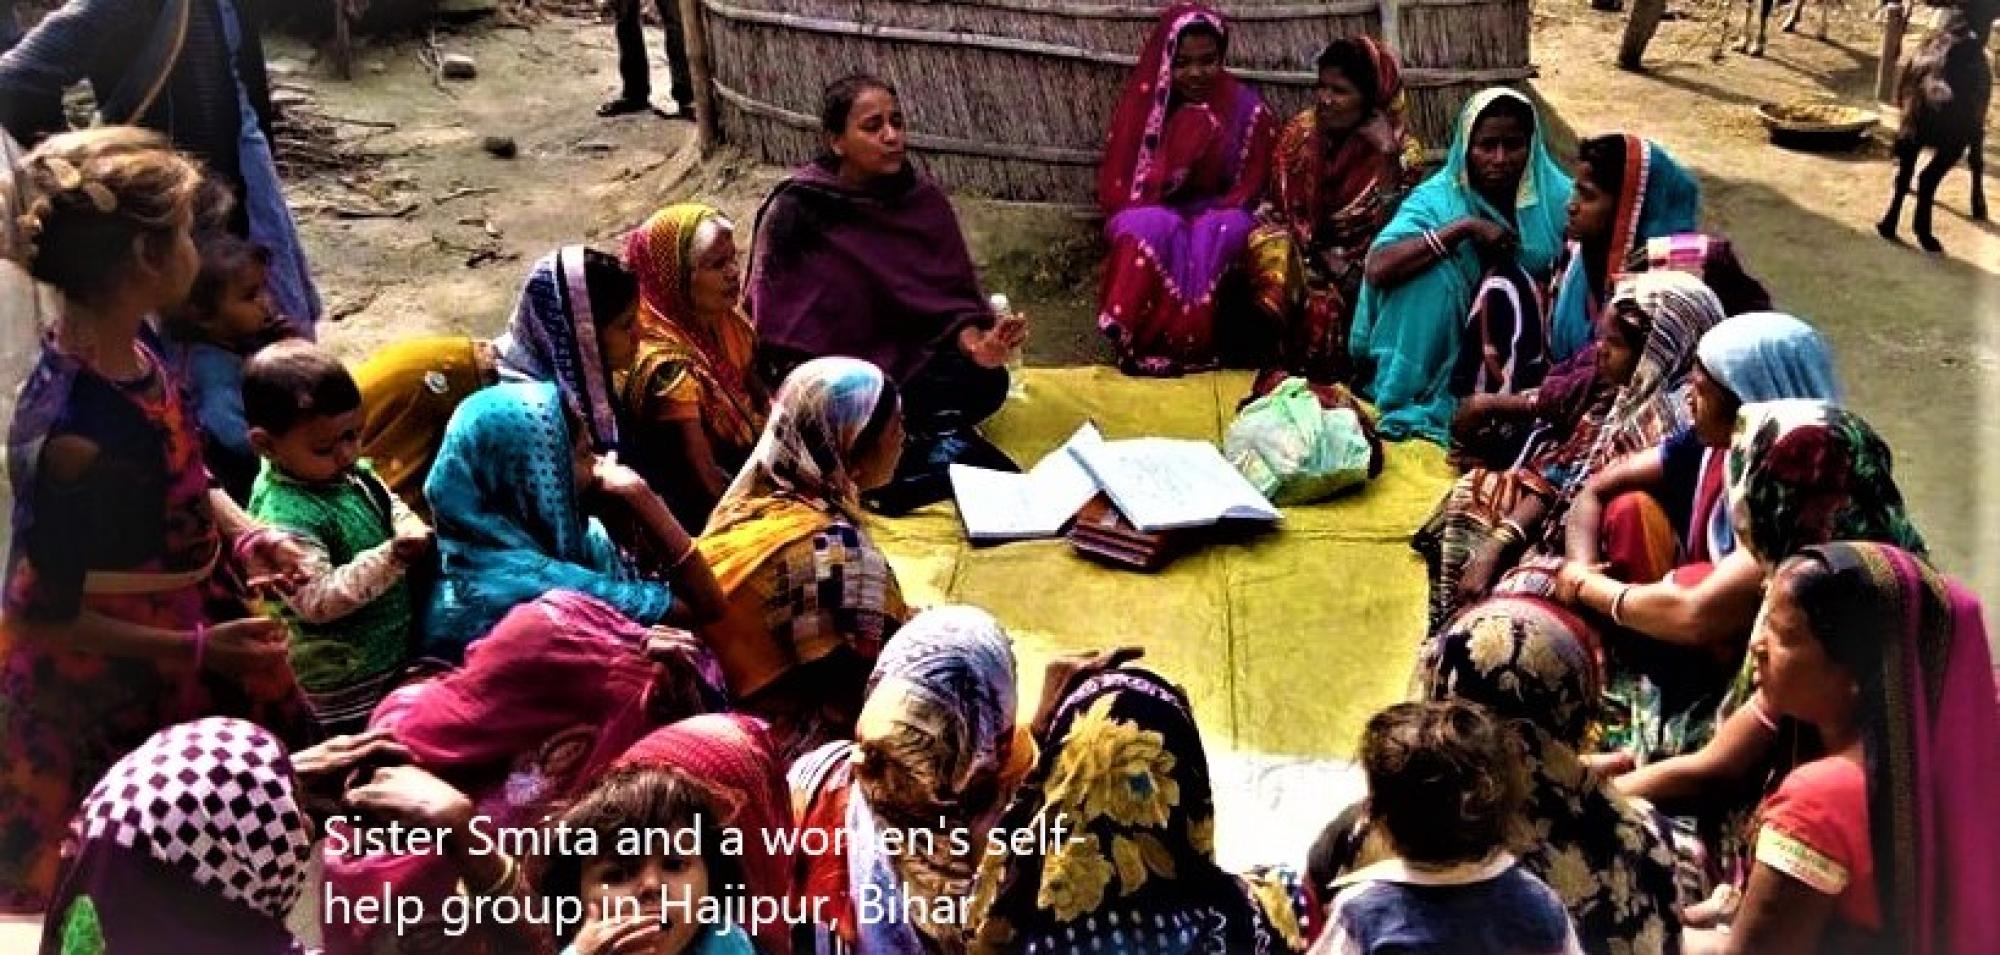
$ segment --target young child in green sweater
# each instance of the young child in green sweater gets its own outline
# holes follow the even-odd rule
[[[264,462],[250,494],[249,511],[268,524],[293,533],[309,554],[304,566],[309,580],[275,608],[291,627],[290,661],[324,728],[331,734],[360,732],[409,659],[416,603],[406,580],[408,568],[428,559],[434,543],[431,530],[389,491],[359,454],[361,398],[353,378],[337,360],[306,340],[291,340],[268,346],[250,358],[244,369],[243,405],[251,443]]]

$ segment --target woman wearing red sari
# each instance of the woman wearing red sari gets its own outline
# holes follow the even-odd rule
[[[1163,13],[1117,106],[1099,177],[1099,204],[1108,218],[1106,233],[1111,247],[1098,323],[1117,349],[1121,368],[1129,374],[1169,376],[1218,366],[1216,294],[1219,286],[1243,258],[1254,223],[1250,210],[1263,194],[1277,130],[1273,116],[1256,92],[1226,71],[1227,26],[1221,13],[1202,5],[1181,2]]]
[[[1254,394],[1262,395],[1286,377],[1304,377],[1316,383],[1345,383],[1352,368],[1346,341],[1369,247],[1392,213],[1419,165],[1420,151],[1405,129],[1399,63],[1386,45],[1368,36],[1334,40],[1317,58],[1316,105],[1294,117],[1278,139],[1268,199],[1250,241],[1250,281],[1257,306],[1279,335],[1276,361],[1259,375]]]

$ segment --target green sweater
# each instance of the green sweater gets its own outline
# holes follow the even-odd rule
[[[332,567],[339,568],[394,537],[394,498],[364,461],[341,480],[320,484],[303,482],[282,473],[266,462],[254,485],[247,510],[267,524],[310,537],[325,549]],[[291,629],[290,662],[301,686],[310,693],[326,693],[397,670],[408,661],[414,608],[407,582],[400,577],[370,602],[334,620],[309,623],[288,606],[282,614]]]

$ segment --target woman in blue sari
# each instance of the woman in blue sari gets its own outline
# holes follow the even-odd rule
[[[1631,135],[1607,135],[1584,141],[1579,147],[1579,169],[1569,210],[1568,242],[1558,275],[1549,324],[1548,352],[1551,362],[1559,362],[1581,351],[1594,338],[1598,312],[1607,300],[1615,276],[1630,269],[1634,255],[1646,255],[1650,241],[1695,231],[1700,213],[1700,187],[1693,175],[1659,144]]]
[[[1381,430],[1385,437],[1446,441],[1456,399],[1450,386],[1458,355],[1461,323],[1469,311],[1487,259],[1508,259],[1539,281],[1549,276],[1562,246],[1572,183],[1547,150],[1544,131],[1528,98],[1512,90],[1493,87],[1474,96],[1462,111],[1445,167],[1416,188],[1370,248],[1349,348],[1360,366],[1364,393],[1382,413]]]
[[[512,608],[554,590],[576,591],[597,598],[640,625],[694,626],[718,616],[724,600],[707,564],[666,506],[635,472],[593,453],[588,426],[552,384],[504,383],[473,394],[455,412],[424,490],[433,512],[442,568],[423,628],[425,654],[454,662]],[[616,542],[592,511],[602,511],[617,528],[633,530]]]

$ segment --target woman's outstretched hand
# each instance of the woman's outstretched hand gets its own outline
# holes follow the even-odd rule
[[[1017,349],[1024,345],[1028,336],[1028,323],[1025,315],[1014,313],[998,319],[990,329],[981,329],[976,326],[969,326],[960,333],[959,347],[973,362],[981,367],[991,369],[1004,367]]]

